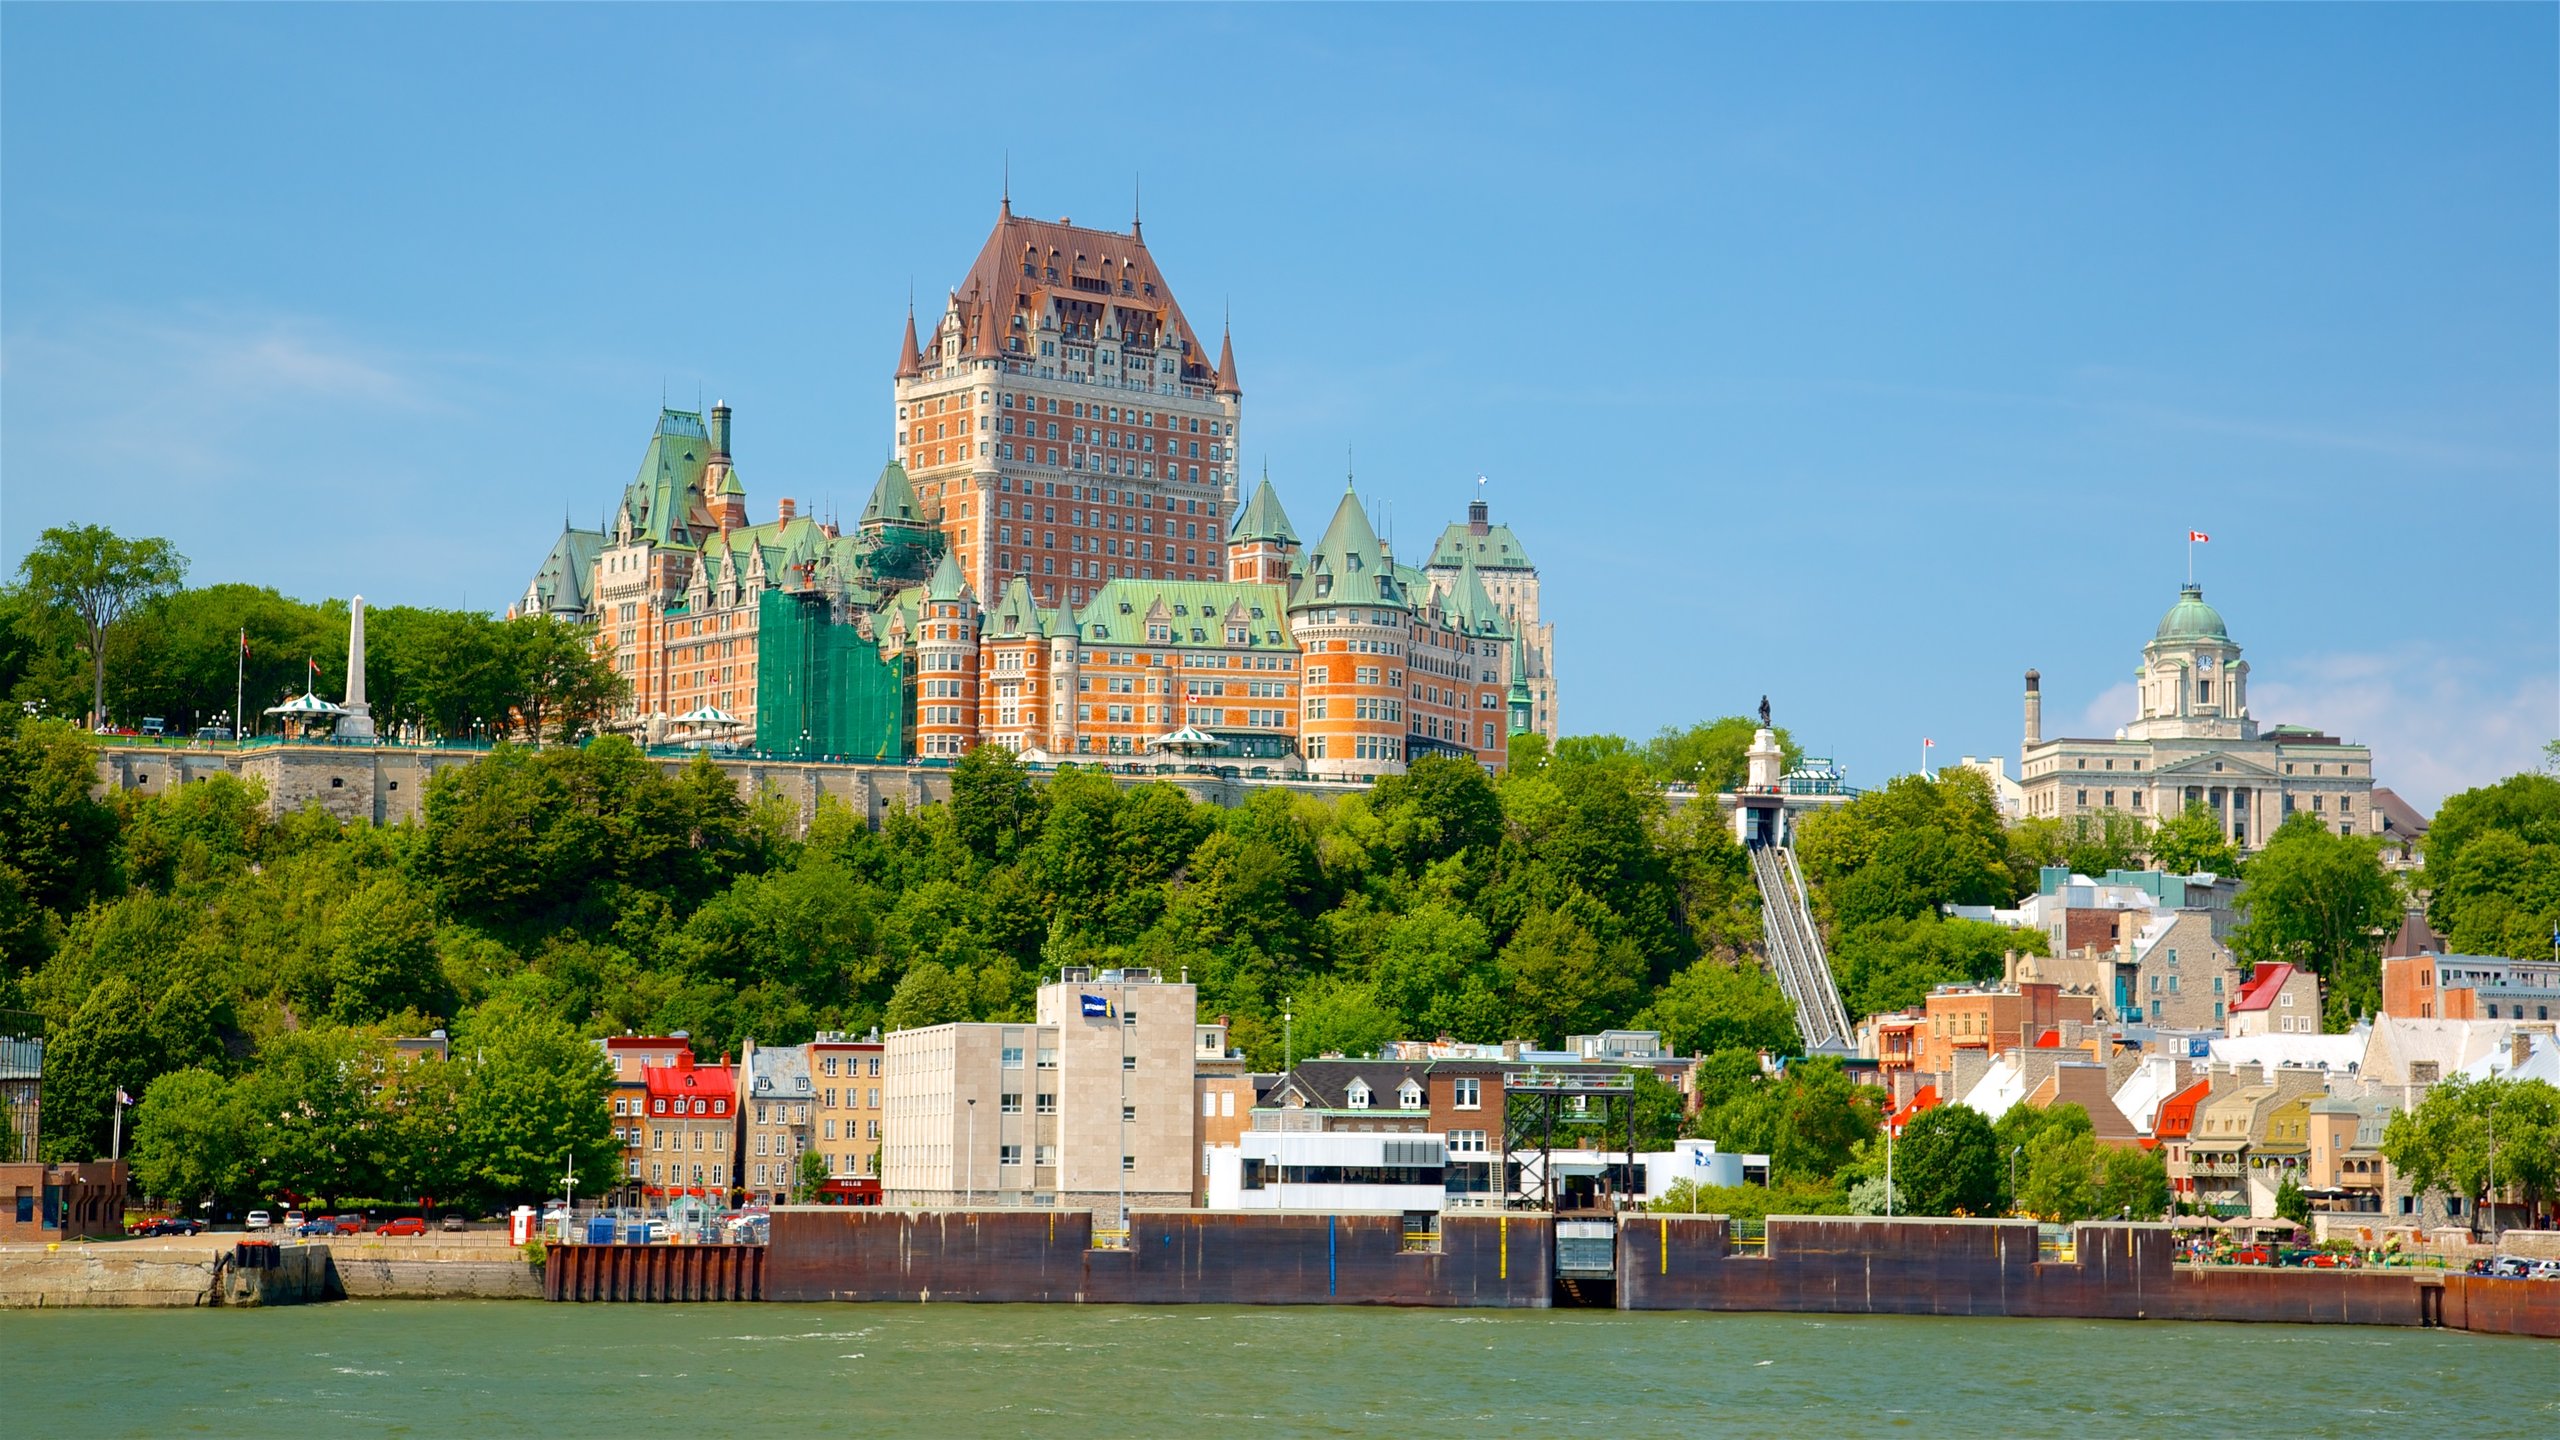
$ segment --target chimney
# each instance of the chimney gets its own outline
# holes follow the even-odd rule
[[[716,402],[710,414],[709,434],[711,454],[724,458],[730,455],[731,411],[724,401]]]
[[[796,503],[794,499],[786,497],[779,500],[778,505],[778,520],[786,523],[794,519],[796,512]]]
[[[1489,511],[1487,503],[1480,498],[1469,502],[1467,513],[1468,528],[1471,535],[1481,536],[1489,533]]]
[[[2024,720],[2024,744],[2029,748],[2041,742],[2041,705],[2039,672],[2030,668],[2025,675]]]

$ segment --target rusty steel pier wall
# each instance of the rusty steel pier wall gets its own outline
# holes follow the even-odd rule
[[[1772,1216],[1759,1250],[1735,1249],[1723,1218],[1645,1215],[1622,1225],[1617,1252],[1618,1305],[1627,1309],[1701,1310],[2418,1325],[2440,1322],[2426,1292],[2451,1280],[2435,1272],[2284,1270],[2181,1267],[2170,1228],[2154,1224],[2084,1224],[2076,1227],[2072,1259],[2048,1259],[2040,1252],[2038,1227],[2029,1221]],[[2448,1301],[2440,1323],[2461,1326],[2463,1311]],[[2480,1307],[2484,1320],[2502,1302],[2485,1300]]]
[[[763,1299],[766,1247],[750,1245],[559,1245],[546,1245],[542,1281],[544,1299],[555,1301],[669,1302],[748,1301]]]
[[[1133,1213],[1126,1246],[1094,1249],[1092,1215],[1082,1211],[985,1211],[812,1207],[775,1210],[762,1293],[773,1300],[1278,1304],[1354,1304],[1536,1308],[1550,1303],[1554,1228],[1544,1216],[1445,1215],[1436,1242],[1407,1243],[1401,1215],[1166,1211]]]

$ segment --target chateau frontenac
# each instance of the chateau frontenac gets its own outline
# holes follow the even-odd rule
[[[1266,473],[1245,490],[1237,460],[1243,396],[1229,334],[1212,364],[1133,223],[1125,233],[1017,218],[1009,206],[922,345],[910,313],[892,374],[895,451],[849,530],[780,499],[772,519],[753,523],[733,451],[732,410],[662,410],[635,477],[602,531],[565,527],[514,609],[587,624],[630,692],[610,727],[646,741],[716,740],[774,754],[856,760],[943,759],[992,743],[1037,761],[1124,756],[1349,780],[1397,772],[1424,753],[1462,755],[1499,768],[1513,732],[1558,733],[1552,624],[1540,620],[1538,574],[1519,539],[1476,499],[1416,567],[1399,561],[1348,484],[1312,547],[1302,542]]]

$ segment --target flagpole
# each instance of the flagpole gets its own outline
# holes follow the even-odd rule
[[[233,714],[232,738],[236,749],[240,738],[239,731],[244,723],[245,699],[245,656],[247,652],[245,625],[240,631],[238,648],[235,655],[235,708]]]

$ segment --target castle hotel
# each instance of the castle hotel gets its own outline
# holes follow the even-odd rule
[[[1347,486],[1312,547],[1301,541],[1266,474],[1246,490],[1237,461],[1243,394],[1229,335],[1212,362],[1133,223],[1125,234],[1016,217],[1009,204],[923,344],[910,313],[891,377],[897,450],[850,530],[779,500],[773,520],[753,524],[732,450],[732,411],[662,411],[635,478],[603,531],[564,528],[514,609],[588,624],[630,691],[612,727],[646,740],[719,739],[778,754],[863,760],[954,757],[985,743],[1033,758],[1158,757],[1341,779],[1394,773],[1427,752],[1502,765],[1512,732],[1558,733],[1552,625],[1540,620],[1537,572],[1517,538],[1477,499],[1417,567],[1399,561]]]

